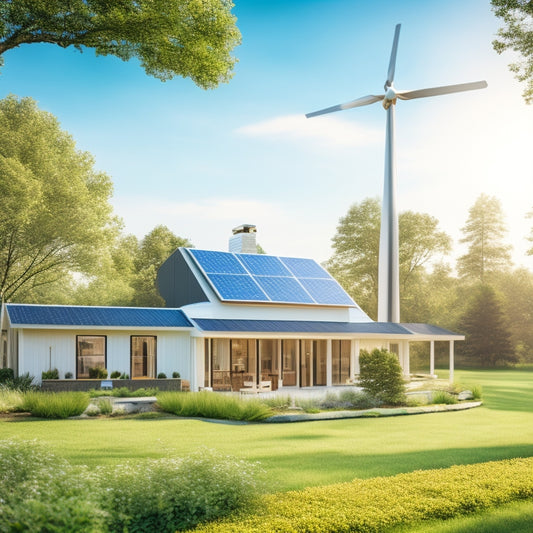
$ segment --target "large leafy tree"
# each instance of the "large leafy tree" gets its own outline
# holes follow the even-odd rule
[[[134,263],[135,267],[135,273],[132,283],[134,294],[132,304],[136,306],[165,306],[164,301],[159,294],[156,287],[156,278],[157,272],[162,263],[179,247],[192,247],[192,245],[187,239],[177,236],[164,225],[158,225],[141,241]]]
[[[0,101],[0,290],[5,300],[30,300],[40,286],[52,284],[65,277],[68,272],[92,273],[97,266],[99,256],[116,233],[117,227],[109,201],[113,186],[107,175],[94,169],[92,155],[78,150],[72,137],[61,129],[56,119],[50,114],[40,110],[32,99],[11,96]]]
[[[477,282],[485,282],[489,276],[497,272],[508,270],[511,265],[510,251],[511,247],[503,242],[506,231],[501,205],[498,199],[485,194],[481,194],[469,211],[469,217],[462,231],[464,236],[460,241],[468,245],[468,252],[457,260],[458,273],[462,278]]]
[[[346,216],[341,218],[333,242],[334,254],[327,264],[327,268],[370,316],[377,316],[378,266],[381,208],[378,198],[370,198],[351,206]],[[402,302],[411,297],[410,291],[416,287],[420,277],[424,273],[426,264],[440,254],[450,252],[450,239],[445,233],[438,230],[438,221],[429,215],[407,211],[399,214],[399,232],[400,278]]]
[[[533,2],[529,0],[490,0],[495,14],[502,19],[504,25],[498,32],[498,39],[492,42],[494,48],[499,54],[508,49],[518,53],[522,59],[510,65],[510,70],[515,73],[518,80],[525,83],[524,98],[527,103],[533,103]]]
[[[461,322],[461,328],[465,335],[465,342],[462,348],[464,354],[473,362],[486,366],[493,367],[499,364],[515,363],[517,359],[510,340],[511,334],[507,325],[501,301],[492,287],[486,284],[480,284],[475,290]]]
[[[228,0],[11,0],[0,2],[0,56],[9,50],[24,44],[39,43],[51,43],[64,47],[73,46],[81,51],[85,47],[93,48],[97,55],[113,55],[123,60],[137,58],[147,73],[164,81],[177,76],[189,77],[201,88],[211,88],[229,79],[236,59],[230,55],[233,48],[240,43],[240,33],[236,26],[236,18],[231,14],[232,2]]]

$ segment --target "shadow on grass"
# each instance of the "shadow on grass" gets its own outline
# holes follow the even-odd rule
[[[364,479],[382,476],[388,476],[420,470],[447,468],[456,465],[462,465],[516,458],[533,456],[533,443],[523,445],[468,448],[450,448],[402,453],[357,455],[356,453],[335,453],[329,451],[321,454],[313,453],[296,453],[277,457],[271,462],[261,458],[261,463],[271,474],[283,476],[284,480],[278,484],[278,489],[287,490],[298,489],[309,486],[340,482],[347,482],[357,478]],[[298,479],[287,479],[287,472],[298,471]]]

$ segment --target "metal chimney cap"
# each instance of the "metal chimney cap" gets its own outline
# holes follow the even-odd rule
[[[233,236],[234,235],[241,233],[257,233],[256,226],[252,224],[243,224],[241,225],[236,227],[232,229]]]

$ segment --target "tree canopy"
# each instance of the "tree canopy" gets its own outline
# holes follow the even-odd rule
[[[533,103],[533,2],[521,0],[491,0],[494,13],[503,21],[504,25],[498,32],[498,39],[492,42],[494,48],[499,54],[509,49],[521,55],[522,60],[511,64],[509,69],[515,73],[518,80],[526,83],[523,97],[527,103]]]
[[[369,198],[351,206],[346,216],[340,219],[336,234],[333,239],[334,254],[327,264],[328,269],[359,304],[370,316],[375,316],[377,311],[378,269],[381,208],[378,198]],[[450,250],[451,240],[445,233],[438,230],[438,221],[429,215],[407,211],[399,214],[399,230],[400,280],[402,300],[406,298],[417,280],[417,276],[423,269],[425,264],[439,254],[445,254]]]
[[[54,116],[39,109],[33,99],[10,96],[0,102],[0,290],[5,300],[30,298],[31,292],[41,286],[61,279],[68,271],[93,272],[97,264],[99,254],[116,233],[117,227],[109,201],[113,186],[107,175],[94,169],[91,154],[77,150],[73,138],[61,128]]]
[[[125,61],[135,58],[139,60],[146,73],[164,81],[177,76],[189,77],[201,88],[212,88],[230,79],[236,59],[230,53],[240,42],[240,33],[236,26],[236,18],[230,13],[234,3],[228,0],[12,0],[0,2],[0,56],[9,50],[24,44],[39,43],[51,43],[63,47],[73,46],[81,51],[85,47],[93,48],[97,55],[113,55]]]
[[[469,211],[469,217],[462,231],[464,235],[460,242],[468,244],[468,252],[458,259],[458,269],[460,276],[476,281],[485,282],[487,275],[497,272],[507,270],[511,264],[510,246],[503,243],[503,239],[506,232],[501,204],[497,198],[481,194]]]
[[[479,363],[483,366],[493,367],[500,363],[513,363],[517,361],[510,339],[511,334],[508,328],[502,304],[494,289],[490,285],[480,284],[476,289],[462,319],[461,328],[466,335],[463,350],[471,362]]]

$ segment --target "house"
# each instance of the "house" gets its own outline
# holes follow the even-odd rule
[[[434,343],[441,340],[449,343],[450,379],[453,379],[454,342],[465,337],[438,327],[424,324],[381,323],[372,321],[325,269],[312,259],[256,254],[255,226],[245,225],[236,228],[230,242],[230,252],[179,248],[162,264],[157,277],[158,290],[167,303],[167,308],[131,308],[6,304],[2,311],[2,366],[13,368],[18,375],[28,372],[39,380],[43,371],[57,367],[62,378],[70,373],[75,379],[87,379],[91,368],[105,368],[130,375],[132,379],[153,378],[162,372],[170,377],[174,371],[190,381],[191,391],[206,388],[221,391],[237,391],[263,386],[269,389],[342,385],[353,382],[359,372],[359,350],[383,347],[397,354],[405,376],[410,375],[409,352],[411,342],[428,342],[430,347],[430,374],[434,374]]]

